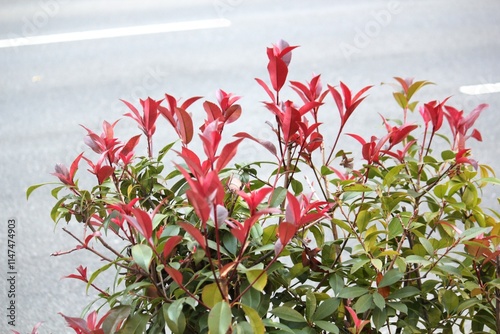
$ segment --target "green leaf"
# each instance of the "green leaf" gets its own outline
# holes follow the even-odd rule
[[[329,279],[329,284],[333,291],[335,295],[339,293],[345,286],[344,279],[338,274],[333,274],[335,275],[331,275]]]
[[[302,183],[296,180],[297,179],[292,179],[291,182],[291,186],[293,191],[295,195],[298,195],[302,193],[303,191],[303,187]]]
[[[459,297],[453,291],[449,290],[445,290],[442,294],[440,300],[448,314],[454,314],[457,309],[459,305]]]
[[[98,275],[107,270],[110,266],[114,264],[114,262],[110,262],[112,263],[108,263],[94,272],[92,274],[88,280],[86,288],[86,293],[88,293],[88,290],[91,285],[93,282],[98,276]]]
[[[373,302],[373,295],[369,294],[365,294],[359,297],[359,298],[354,305],[354,309],[355,309],[357,313],[363,313],[373,308],[374,303]]]
[[[297,311],[289,307],[285,306],[275,307],[271,312],[271,313],[281,319],[292,322],[301,322],[299,323],[306,322],[304,316]]]
[[[241,305],[246,316],[249,319],[251,327],[252,327],[253,333],[257,334],[261,334],[265,333],[265,328],[261,318],[256,310],[246,305],[243,304]]]
[[[142,334],[146,332],[146,327],[149,320],[149,315],[145,314],[138,313],[128,317],[123,326],[116,334]]]
[[[398,237],[403,233],[403,227],[401,221],[396,217],[394,217],[390,222],[388,227],[389,233],[389,238],[393,238]]]
[[[397,282],[401,280],[404,276],[405,275],[398,270],[396,269],[391,269],[385,273],[383,277],[378,285],[379,288],[381,288],[392,285]]]
[[[454,159],[456,155],[455,152],[454,152],[450,150],[446,150],[442,152],[441,151],[441,156],[443,160],[452,160]]]
[[[326,321],[323,321],[319,320],[321,321],[316,321],[315,324],[320,328],[329,333],[337,334],[340,333],[339,329],[334,323]]]
[[[368,293],[369,292],[367,288],[358,286],[354,286],[350,287],[346,287],[340,291],[339,296],[341,298],[352,298],[350,299],[356,298]]]
[[[156,213],[158,214],[155,214],[152,220],[153,231],[154,230],[155,230],[158,226],[168,215],[164,214]]]
[[[209,313],[208,320],[208,326],[210,334],[226,334],[231,325],[232,318],[231,309],[230,305],[225,301],[221,301],[214,306]]]
[[[382,309],[378,308],[375,308],[373,311],[372,319],[377,331],[380,330],[381,327],[385,325],[387,318],[387,310],[386,308]]]
[[[130,305],[121,305],[111,309],[108,314],[103,323],[102,328],[105,333],[115,333],[118,326],[130,315],[131,309]]]
[[[329,316],[338,309],[338,308],[340,304],[340,299],[338,298],[331,298],[324,300],[317,308],[312,318],[314,320],[321,320]]]
[[[404,314],[408,314],[408,308],[405,303],[399,302],[388,302],[387,305],[396,310]]]
[[[411,286],[406,286],[402,288],[398,290],[397,290],[388,296],[387,299],[392,300],[390,299],[398,300],[414,296],[420,294],[420,290],[418,288]]]
[[[162,309],[164,318],[169,328],[173,334],[180,334],[184,333],[186,326],[186,320],[184,315],[182,311],[184,302],[184,299],[179,299],[170,304],[164,304]]]
[[[408,102],[412,97],[413,95],[423,87],[430,84],[434,84],[432,82],[423,80],[425,81],[417,81],[412,84],[411,85],[408,89],[407,94]]]
[[[247,270],[246,275],[247,279],[250,284],[253,284],[252,287],[257,290],[261,292],[262,292],[266,285],[268,276],[266,271],[258,269],[255,269],[251,270]]]
[[[316,298],[316,297],[313,291],[311,290],[307,290],[306,295],[306,319],[311,320],[316,310],[317,305]]]
[[[205,285],[202,291],[202,300],[204,304],[211,308],[215,306],[218,303],[223,300],[223,298],[218,287],[216,283],[210,283],[212,284]]]
[[[147,245],[143,244],[135,244],[137,245],[132,246],[131,251],[132,249],[132,256],[135,262],[143,269],[147,272],[149,272],[149,268],[152,260],[153,252],[151,248]]]
[[[373,266],[374,267],[378,270],[376,271],[381,271],[383,264],[381,260],[379,259],[371,259],[370,261]]]
[[[427,260],[421,256],[417,255],[410,255],[406,257],[405,260],[408,263],[415,263],[420,264],[424,266],[430,265],[432,263],[428,260]]]
[[[399,179],[398,176],[400,172],[404,167],[404,165],[400,164],[402,165],[397,165],[391,168],[389,172],[385,175],[383,182],[383,185],[387,187],[389,187],[393,184],[395,180]]]
[[[484,182],[493,184],[500,185],[500,178],[492,177],[486,177],[478,180],[480,182]]]
[[[436,197],[440,199],[443,199],[448,189],[448,183],[443,183],[445,184],[439,184],[435,186],[433,191]]]
[[[370,222],[371,216],[370,212],[367,210],[363,210],[359,212],[356,218],[356,226],[357,226],[360,233],[362,233],[365,231],[368,224]]]
[[[472,239],[480,235],[480,234],[487,233],[487,232],[489,229],[488,228],[478,227],[474,227],[464,231],[460,236],[461,240],[463,241]]]
[[[476,297],[468,299],[462,301],[457,308],[457,312],[460,313],[464,311],[466,309],[473,307],[477,307],[481,303]]]
[[[346,192],[369,192],[374,190],[370,187],[366,185],[354,183],[350,183],[352,184],[345,185],[343,188],[343,191]]]
[[[408,102],[405,96],[402,92],[394,92],[393,95],[396,101],[401,108],[404,109],[408,106],[407,105]]]
[[[379,293],[378,292],[374,292],[373,295],[373,301],[376,306],[381,310],[385,309],[385,305],[386,306],[384,297]]]
[[[271,319],[263,319],[263,322],[266,327],[282,329],[281,330],[284,332],[288,333],[295,334],[295,332],[287,326],[284,324],[272,321]]]
[[[354,263],[351,269],[350,273],[353,274],[358,270],[364,266],[366,264],[370,262],[370,259],[361,257],[359,258],[351,260],[354,262]]]
[[[28,200],[33,191],[42,186],[50,184],[57,184],[52,182],[48,182],[46,183],[36,184],[31,186],[27,188],[26,195],[26,199]]]
[[[420,237],[419,240],[421,244],[424,248],[428,255],[434,256],[434,248],[429,240],[424,237]]]
[[[278,207],[282,204],[286,197],[287,191],[288,190],[283,187],[276,187],[272,193],[272,195],[269,201],[269,206],[272,207]]]

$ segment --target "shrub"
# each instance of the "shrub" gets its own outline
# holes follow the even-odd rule
[[[468,141],[482,139],[474,124],[487,105],[482,104],[468,114],[451,106],[448,99],[420,103],[414,99],[416,93],[431,82],[396,78],[393,96],[401,113],[398,121],[381,117],[381,127],[373,126],[374,133],[346,133],[358,145],[360,151],[352,153],[338,146],[345,127],[372,86],[354,92],[345,84],[323,86],[319,74],[307,82],[289,81],[289,86],[298,98],[294,101],[283,99],[293,47],[282,41],[267,49],[269,82],[256,78],[269,98],[263,105],[270,113],[269,123],[274,138],[258,138],[247,132],[238,132],[226,140],[225,129],[238,123],[242,111],[238,96],[218,90],[216,102],[200,103],[206,115],[202,126],[193,124],[191,113],[201,97],[194,97],[181,101],[168,94],[161,100],[147,98],[138,105],[125,101],[126,117],[138,125],[142,133],[122,140],[114,135],[118,122],[104,122],[101,134],[86,128],[85,142],[95,154],[80,153],[68,168],[58,163],[54,175],[61,181],[51,191],[57,201],[50,215],[56,223],[78,224],[79,234],[63,228],[77,243],[73,250],[85,251],[105,262],[103,266],[91,274],[83,264],[67,277],[83,281],[86,288],[96,290],[99,315],[94,310],[84,319],[63,316],[77,333],[306,333],[408,333],[496,332],[499,328],[499,212],[482,207],[482,190],[488,184],[500,184],[492,169],[473,160]],[[234,162],[240,143],[245,140],[262,150],[261,160]],[[157,125],[164,118],[179,139],[170,143],[154,142]],[[85,190],[75,176],[83,163],[95,177],[95,185]],[[103,286],[96,285],[96,278],[105,271],[115,272],[117,278]],[[324,113],[339,113],[337,122],[321,123]],[[40,185],[29,187],[28,195]],[[119,239],[119,247],[109,241]]]

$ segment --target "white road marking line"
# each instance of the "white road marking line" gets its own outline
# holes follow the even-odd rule
[[[217,28],[227,27],[231,25],[230,21],[226,19],[213,19],[209,20],[201,20],[149,25],[117,28],[76,32],[47,35],[20,37],[0,40],[0,48],[4,48],[33,45],[37,45],[68,42],[99,39],[119,37],[143,35],[159,33],[173,32],[195,30]]]
[[[472,95],[476,95],[500,92],[500,83],[487,83],[485,84],[473,85],[465,86],[461,86],[459,89],[460,92],[465,94]]]

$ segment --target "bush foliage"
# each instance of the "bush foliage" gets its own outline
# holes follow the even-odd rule
[[[239,96],[219,90],[214,103],[194,97],[181,101],[168,94],[161,100],[148,98],[136,104],[125,101],[126,118],[138,125],[142,133],[130,138],[116,138],[114,129],[125,121],[104,122],[101,133],[86,128],[85,142],[93,152],[80,153],[68,168],[58,163],[53,174],[61,181],[53,187],[52,194],[57,200],[51,214],[53,221],[78,226],[79,234],[66,227],[62,229],[76,241],[75,249],[103,260],[102,268],[90,273],[84,263],[67,277],[83,281],[82,288],[96,291],[95,310],[82,318],[63,316],[76,333],[387,333],[413,333],[498,332],[500,213],[484,207],[481,193],[487,184],[500,184],[491,168],[474,161],[468,141],[482,139],[474,124],[487,105],[482,104],[468,113],[449,105],[449,99],[419,103],[414,97],[421,88],[430,89],[430,82],[395,78],[393,98],[401,111],[399,119],[388,119],[381,114],[380,125],[373,126],[374,133],[344,133],[346,123],[364,121],[351,119],[372,86],[354,92],[344,83],[323,86],[319,74],[306,83],[287,79],[293,48],[282,40],[267,49],[269,79],[255,79],[268,96],[262,107],[268,110],[272,138],[258,138],[244,130],[228,137],[226,127],[241,128]],[[240,142],[248,141],[262,151],[258,161],[237,161]],[[179,139],[170,143],[155,143],[155,132],[166,131],[164,123],[169,124]],[[95,176],[95,185],[87,189],[80,187],[76,174],[86,170]],[[359,150],[352,153],[339,146],[339,139],[344,136],[355,142]],[[96,278],[105,271],[112,271],[117,279],[98,286]],[[205,112],[204,124],[194,124],[192,113]],[[321,123],[325,113],[338,114],[336,122]],[[290,93],[297,95],[294,101],[280,98]],[[40,185],[29,187],[28,195]],[[255,119],[257,126],[265,121]]]

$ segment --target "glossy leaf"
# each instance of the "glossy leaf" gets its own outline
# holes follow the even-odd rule
[[[208,327],[211,334],[226,334],[231,325],[232,317],[231,313],[231,309],[228,303],[224,301],[218,303],[210,310],[208,318]]]
[[[252,286],[255,289],[261,292],[263,291],[267,283],[267,277],[268,279],[267,273],[266,271],[258,269],[252,269],[254,270],[249,270],[245,272],[248,281]]]
[[[149,268],[152,260],[153,252],[151,248],[147,245],[143,244],[137,244],[132,247],[132,256],[135,262],[143,269],[147,272],[149,272],[150,268]]]
[[[215,306],[215,305],[223,300],[220,290],[217,284],[218,283],[211,283],[204,286],[202,292],[202,300],[204,304],[211,308]]]
[[[252,328],[253,333],[257,334],[261,334],[265,333],[265,327],[262,321],[262,319],[256,310],[246,305],[243,304],[241,305],[246,316],[249,320]]]

